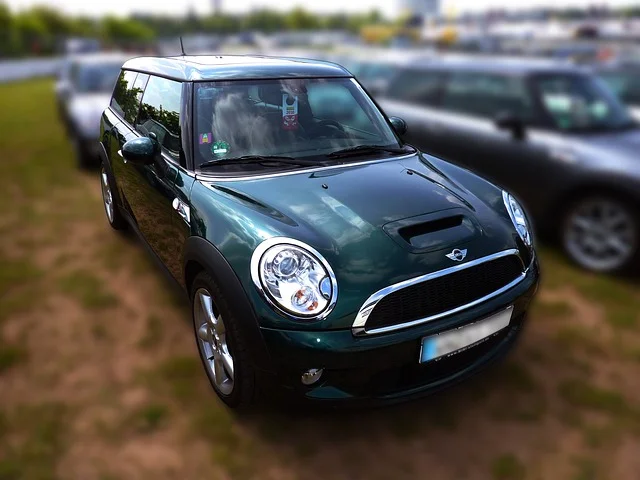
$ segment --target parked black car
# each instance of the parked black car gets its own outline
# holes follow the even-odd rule
[[[304,398],[321,402],[365,400],[388,402],[419,396],[461,380],[506,354],[519,336],[539,280],[538,264],[526,214],[513,196],[468,171],[418,151],[397,136],[407,128],[402,120],[385,117],[348,71],[338,65],[316,61],[262,57],[185,57],[133,59],[125,64],[101,123],[102,190],[107,221],[115,230],[131,226],[190,298],[196,343],[206,373],[219,397],[233,408],[252,402],[258,392],[279,387]]]
[[[493,181],[510,189],[521,198],[541,233],[559,239],[570,258],[584,268],[601,272],[614,272],[630,269],[639,262],[640,250],[640,220],[638,210],[640,203],[640,129],[621,102],[602,80],[581,67],[547,60],[483,58],[454,55],[413,62],[411,66],[400,66],[385,89],[372,91],[387,114],[404,116],[410,126],[406,139],[423,150],[469,168]]]

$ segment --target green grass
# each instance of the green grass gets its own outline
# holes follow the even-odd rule
[[[59,403],[46,403],[37,405],[23,406],[16,409],[11,416],[6,415],[5,437],[0,437],[0,479],[33,480],[57,480],[56,466],[64,452],[69,421],[69,410]],[[2,439],[11,436],[11,442]]]
[[[535,318],[553,319],[557,319],[569,317],[573,312],[572,306],[568,302],[561,300],[545,300],[538,298],[533,304],[531,308],[531,313]]]
[[[73,297],[80,302],[82,306],[88,309],[102,309],[114,306],[118,304],[118,299],[105,288],[103,281],[93,274],[85,270],[77,270],[61,278],[59,284],[61,291]]]
[[[568,380],[561,383],[558,387],[558,392],[561,398],[572,407],[592,409],[617,416],[630,414],[631,410],[624,397],[618,392],[598,387],[581,380]]]
[[[25,349],[19,346],[6,344],[0,337],[0,374],[4,373],[11,368],[21,363],[27,359],[28,355]]]
[[[158,403],[151,403],[146,405],[145,405],[134,412],[131,421],[134,426],[135,430],[141,433],[147,433],[155,431],[162,427],[167,422],[169,415],[169,408],[165,405]]]
[[[497,480],[521,480],[525,478],[526,470],[524,465],[514,454],[504,454],[493,460],[491,468],[493,478]]]
[[[164,328],[162,320],[160,317],[154,314],[150,314],[147,319],[145,334],[141,339],[138,344],[142,349],[148,349],[156,346],[162,340],[164,333]]]
[[[205,374],[198,358],[194,356],[179,356],[164,361],[159,367],[157,373],[159,377],[168,385],[173,396],[177,399],[183,402],[190,402],[198,399],[199,383]]]

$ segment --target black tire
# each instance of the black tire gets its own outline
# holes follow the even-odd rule
[[[190,298],[195,341],[202,364],[212,387],[220,399],[228,406],[235,409],[246,409],[256,403],[257,396],[256,379],[256,372],[251,362],[239,323],[215,281],[208,273],[203,271],[196,275],[190,289]],[[223,318],[226,331],[226,341],[234,363],[233,388],[229,394],[222,393],[217,387],[209,367],[207,366],[201,343],[198,336],[198,326],[196,320],[196,309],[199,303],[196,293],[203,288],[210,293],[214,308]]]
[[[121,231],[127,229],[128,224],[120,210],[115,182],[108,168],[102,163],[99,179],[101,183],[101,187],[103,200],[103,206],[105,210],[105,216],[110,226],[115,230]],[[108,208],[105,197],[106,192],[104,186],[105,179],[106,179],[107,185],[111,193],[111,199],[113,210],[112,216],[110,218],[107,208]]]
[[[640,216],[632,207],[632,203],[620,197],[605,193],[581,196],[572,202],[566,210],[562,219],[560,231],[560,240],[563,249],[572,262],[585,269],[599,273],[612,274],[624,274],[634,272],[640,263]],[[628,246],[628,253],[619,256],[618,262],[613,259],[606,259],[598,260],[594,254],[590,259],[588,254],[581,250],[576,241],[577,235],[575,227],[576,220],[586,210],[598,207],[589,207],[598,204],[607,205],[611,208],[617,209],[617,215],[625,219],[626,231],[631,233],[624,236],[629,241],[620,243]],[[584,237],[588,236],[585,232]],[[599,235],[605,235],[606,232]]]

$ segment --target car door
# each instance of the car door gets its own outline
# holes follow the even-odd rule
[[[174,218],[176,214],[173,204],[176,194],[175,180],[181,156],[180,116],[182,101],[182,83],[151,75],[148,79],[141,101],[139,112],[131,129],[127,134],[127,140],[142,136],[148,136],[158,141],[159,151],[153,163],[146,165],[142,165],[124,161],[122,175],[125,179],[122,186],[123,195],[127,202],[132,217],[140,233],[152,249],[169,269],[175,257],[175,231]]]

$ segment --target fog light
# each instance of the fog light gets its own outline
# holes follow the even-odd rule
[[[311,385],[317,382],[321,377],[324,369],[318,369],[312,368],[303,373],[301,377],[301,382],[305,385]]]

